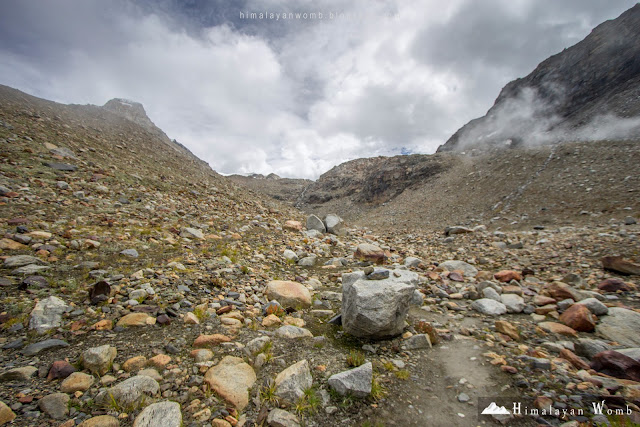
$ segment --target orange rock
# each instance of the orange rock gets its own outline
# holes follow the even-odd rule
[[[113,321],[109,319],[104,319],[95,323],[92,327],[94,329],[98,331],[105,330],[111,330],[113,327]]]
[[[495,321],[495,326],[497,331],[506,335],[510,337],[515,340],[519,340],[520,338],[517,327],[510,323],[502,320]]]
[[[163,354],[159,354],[147,360],[147,365],[155,367],[159,369],[164,369],[165,366],[171,361],[171,357],[167,355]]]
[[[559,323],[553,322],[542,322],[537,325],[542,329],[542,330],[548,332],[568,336],[572,336],[577,337],[577,332],[573,329],[565,325]]]
[[[587,370],[590,369],[590,366],[578,356],[569,350],[567,349],[561,349],[559,356],[564,359],[570,362],[575,368]]]
[[[283,228],[287,230],[296,231],[302,231],[302,223],[299,221],[291,220],[287,220],[284,225]]]
[[[560,315],[560,321],[566,325],[577,331],[586,332],[591,332],[595,330],[596,323],[593,315],[585,305],[579,304],[574,304]]]
[[[198,348],[202,348],[214,346],[224,342],[230,342],[232,338],[219,334],[215,334],[211,335],[201,335],[197,337],[193,344],[193,347]]]
[[[502,270],[495,274],[494,273],[494,278],[499,281],[508,283],[512,280],[516,280],[518,281],[522,280],[522,275],[518,272],[514,270]]]

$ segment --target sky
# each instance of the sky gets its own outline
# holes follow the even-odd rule
[[[249,0],[4,0],[0,20],[0,83],[39,97],[65,103],[102,105],[112,98],[125,98],[141,102],[154,123],[220,173],[275,173],[281,176],[314,179],[336,165],[355,158],[433,152],[467,121],[485,114],[505,84],[532,71],[543,60],[582,40],[598,23],[615,18],[637,2],[617,0]]]

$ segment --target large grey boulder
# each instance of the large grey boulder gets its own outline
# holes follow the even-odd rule
[[[478,274],[478,270],[473,266],[463,261],[453,260],[449,260],[439,264],[439,267],[449,271],[461,270],[465,277],[474,277]]]
[[[276,395],[285,399],[292,403],[303,397],[305,390],[311,388],[313,380],[311,374],[308,361],[306,360],[302,360],[290,366],[278,374],[275,379],[275,384],[276,388],[275,393]]]
[[[472,303],[471,308],[483,314],[495,316],[501,315],[507,313],[507,307],[503,303],[490,299],[486,298],[482,298],[477,300]]]
[[[523,311],[525,307],[525,303],[523,298],[518,295],[514,294],[501,294],[501,302],[506,306],[508,313],[519,313]]]
[[[52,329],[61,326],[62,314],[71,310],[71,307],[61,299],[54,296],[51,296],[38,302],[32,311],[29,326],[30,329],[35,329],[38,334],[43,334]]]
[[[366,397],[371,393],[372,387],[373,371],[371,362],[367,362],[359,367],[333,375],[328,380],[328,384],[341,395],[349,394],[355,397]]]
[[[633,311],[617,307],[609,308],[609,314],[601,318],[599,324],[596,329],[596,333],[601,336],[612,341],[615,341],[624,346],[629,347],[640,347],[640,320],[640,313]]]
[[[182,415],[179,402],[164,401],[162,402],[154,403],[146,407],[136,418],[133,424],[134,427],[153,427],[157,426],[170,427],[180,427],[183,425],[182,420]]]
[[[363,272],[352,273],[343,275],[343,290],[342,323],[344,331],[356,337],[374,339],[384,339],[396,336],[402,333],[405,321],[418,280],[418,274],[405,270],[392,270],[388,278],[379,280],[367,280]]]
[[[126,380],[112,387],[107,391],[98,395],[97,400],[101,403],[108,403],[113,402],[121,408],[135,408],[142,404],[148,396],[152,396],[158,393],[160,387],[157,381],[148,376],[138,375]]]
[[[327,231],[325,225],[321,219],[315,215],[312,214],[307,218],[306,225],[307,230],[315,230],[319,232],[324,233]]]
[[[342,219],[338,215],[330,214],[324,217],[324,223],[326,227],[327,232],[337,235],[344,233],[344,223]]]

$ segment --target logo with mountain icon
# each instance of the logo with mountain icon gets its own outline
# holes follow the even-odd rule
[[[503,406],[498,406],[495,402],[491,402],[481,413],[481,414],[486,415],[510,415],[510,412]]]

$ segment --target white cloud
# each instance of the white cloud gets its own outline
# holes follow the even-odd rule
[[[483,114],[506,82],[529,71],[536,62],[587,35],[590,27],[605,18],[612,18],[633,2],[617,1],[617,14],[595,2],[544,2],[494,0],[490,5],[469,1],[410,0],[285,2],[273,0],[248,1],[242,10],[278,12],[289,9],[347,13],[347,18],[289,22],[240,20],[235,9],[220,10],[222,2],[210,2],[216,7],[187,15],[181,2],[172,0],[132,3],[126,1],[66,0],[47,2],[9,0],[0,24],[0,82],[42,97],[62,102],[102,104],[112,97],[126,97],[143,103],[152,121],[222,173],[274,172],[283,176],[316,177],[334,165],[357,157],[398,154],[403,147],[412,151],[432,152],[466,121]],[[192,20],[194,15],[215,19],[215,26]]]

